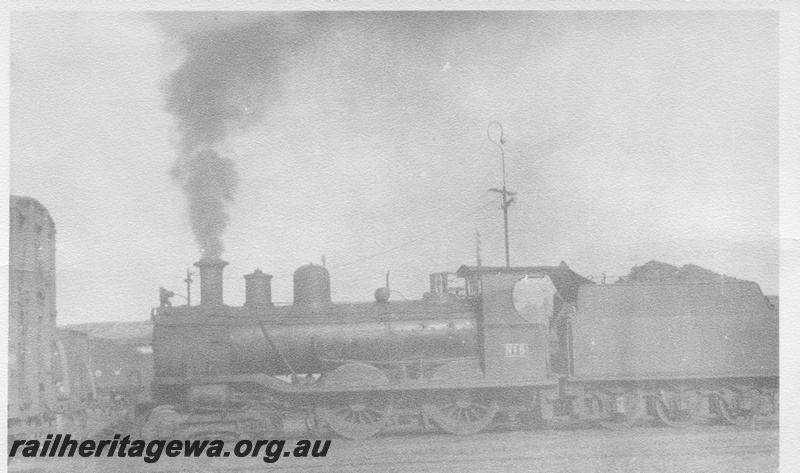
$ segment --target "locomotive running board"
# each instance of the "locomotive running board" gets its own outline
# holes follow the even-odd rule
[[[320,381],[314,384],[293,384],[265,374],[253,374],[251,375],[228,375],[224,376],[183,378],[173,377],[157,377],[153,380],[155,385],[170,386],[182,385],[186,386],[197,385],[254,383],[275,391],[292,394],[342,392],[385,391],[411,390],[450,389],[475,389],[521,387],[558,387],[559,378],[552,378],[529,382],[513,382],[500,385],[494,380],[481,379],[464,382],[451,381],[407,380],[403,382],[377,385],[345,386],[332,386]]]

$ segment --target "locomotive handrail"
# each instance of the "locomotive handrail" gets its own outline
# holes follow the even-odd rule
[[[267,342],[275,352],[277,352],[281,359],[291,372],[293,377],[298,375],[295,370],[278,347],[274,342],[270,336],[263,322],[259,322],[259,326],[264,337]]]

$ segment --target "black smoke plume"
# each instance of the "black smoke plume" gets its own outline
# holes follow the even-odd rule
[[[233,160],[219,156],[214,150],[207,149],[192,155],[190,159],[177,163],[172,170],[172,177],[180,182],[188,200],[188,208],[191,219],[191,226],[203,255],[210,257],[219,257],[223,250],[221,236],[228,223],[229,217],[226,208],[227,204],[233,202],[238,179]]]
[[[219,150],[232,132],[243,131],[261,119],[269,106],[279,98],[281,76],[289,55],[299,44],[288,25],[286,18],[277,16],[239,17],[232,21],[225,14],[162,14],[155,17],[170,36],[177,38],[185,56],[181,64],[169,77],[165,84],[166,110],[175,117],[180,134],[179,155],[171,171],[172,177],[177,180],[186,194],[191,225],[203,256],[218,257],[223,252],[222,236],[229,220],[227,206],[234,201],[238,180],[233,160],[219,155]]]

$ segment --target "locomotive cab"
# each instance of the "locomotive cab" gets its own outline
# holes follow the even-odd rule
[[[483,355],[484,361],[485,377],[494,381],[511,382],[532,382],[548,378],[547,362],[548,354],[548,329],[547,324],[553,309],[553,299],[557,292],[551,280],[547,275],[522,271],[487,275],[483,276],[481,305],[482,311]]]
[[[484,366],[487,378],[503,381],[518,379],[528,382],[556,377],[567,374],[569,330],[559,330],[569,319],[568,315],[574,310],[579,286],[594,283],[573,271],[563,262],[557,266],[497,267],[462,266],[456,274],[465,280],[466,294],[469,299],[480,301],[482,324],[481,330]]]

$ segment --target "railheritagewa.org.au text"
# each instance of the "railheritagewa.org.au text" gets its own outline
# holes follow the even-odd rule
[[[115,435],[113,439],[76,441],[68,434],[50,434],[43,440],[28,440],[22,439],[14,440],[10,446],[9,457],[120,457],[138,457],[149,463],[157,463],[162,456],[171,457],[257,457],[262,456],[264,462],[273,463],[283,457],[326,457],[332,440],[298,440],[292,444],[287,444],[287,440],[238,440],[232,449],[227,448],[224,440],[146,440],[132,439],[128,436]]]

